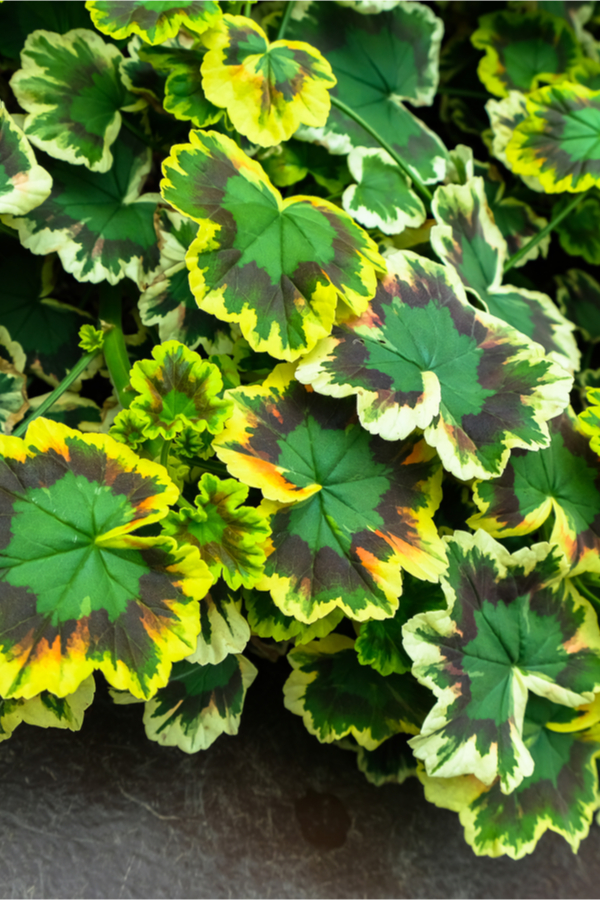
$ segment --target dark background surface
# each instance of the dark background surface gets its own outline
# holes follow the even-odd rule
[[[260,675],[250,689],[238,737],[221,736],[210,749],[192,756],[148,742],[141,721],[143,706],[114,706],[102,685],[79,734],[21,725],[10,740],[0,745],[0,897],[86,898],[337,897],[591,898],[600,896],[600,829],[595,824],[576,857],[561,837],[547,832],[533,854],[522,860],[476,858],[465,842],[457,815],[428,805],[416,780],[374,788],[357,769],[355,754],[322,744],[306,732],[301,720],[284,709],[280,687],[287,673],[285,660],[275,665],[259,659]]]

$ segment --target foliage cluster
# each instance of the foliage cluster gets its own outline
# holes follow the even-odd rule
[[[594,273],[600,257],[600,26],[593,2],[423,3],[406,0],[339,0],[328,3],[123,0],[0,4],[0,427],[0,741],[21,723],[79,729],[101,671],[116,703],[142,703],[147,737],[192,754],[239,728],[244,699],[263,659],[290,666],[283,701],[321,742],[337,742],[375,785],[418,777],[430,802],[456,811],[475,853],[520,858],[551,828],[577,849],[600,805],[597,769],[600,746],[600,377],[600,284]]]

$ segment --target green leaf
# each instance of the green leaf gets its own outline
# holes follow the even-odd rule
[[[0,320],[9,333],[11,338],[21,346],[26,356],[26,366],[46,381],[58,383],[75,364],[81,355],[77,345],[78,332],[82,322],[89,321],[83,312],[44,295],[53,288],[53,283],[47,284],[50,267],[41,259],[34,257],[14,239],[0,237],[0,255],[2,259],[2,292],[0,298]]]
[[[272,146],[288,139],[301,124],[318,127],[326,123],[330,107],[329,91],[336,83],[329,63],[315,47],[302,41],[277,40],[270,43],[263,29],[251,19],[243,16],[224,15],[218,26],[204,36],[203,41],[208,49],[201,66],[203,88],[208,100],[218,107],[225,107],[235,129],[259,146]]]
[[[23,132],[14,122],[4,107],[0,107],[0,214],[20,215],[28,212],[41,203],[49,196],[52,185],[51,176],[43,167],[37,164],[33,151]]]
[[[574,33],[567,22],[543,10],[525,13],[501,10],[483,16],[479,20],[480,27],[471,35],[471,42],[477,49],[484,50],[486,55],[479,61],[478,76],[485,87],[496,96],[505,97],[511,89],[526,92],[536,89],[541,81],[555,81],[583,57]]]
[[[262,152],[258,157],[269,179],[278,187],[287,187],[301,181],[309,175],[313,177],[317,184],[327,189],[330,194],[337,194],[351,179],[343,158],[332,156],[324,147],[293,139]]]
[[[185,508],[170,513],[163,524],[164,532],[176,538],[179,543],[188,543],[197,547],[215,582],[221,575],[232,590],[236,590],[241,586],[251,588],[262,578],[266,556],[264,546],[270,534],[268,519],[261,511],[250,506],[241,505],[248,498],[249,488],[234,479],[222,480],[209,473],[204,473],[198,484],[198,494],[195,501],[196,509]]]
[[[89,17],[82,3],[75,3],[70,0],[54,0],[50,3],[38,2],[33,5],[7,2],[3,4],[0,10],[0,54],[13,60],[17,60],[28,36],[37,29],[45,29],[49,31],[64,34],[73,28],[89,28]]]
[[[175,746],[187,753],[194,753],[207,748],[222,734],[234,735],[238,733],[246,691],[256,676],[257,670],[245,657],[230,655],[219,664],[202,666],[186,660],[175,664],[168,685],[157,692],[157,696],[145,704],[144,723],[148,738],[164,746]]]
[[[418,227],[426,220],[426,212],[423,203],[411,188],[411,183],[386,151],[360,147],[352,150],[348,157],[348,166],[353,177],[358,183],[350,186],[344,192],[342,200],[344,210],[366,228],[378,228],[385,234],[398,234],[408,227]]]
[[[25,375],[17,370],[14,365],[0,357],[0,431],[5,434],[10,434],[18,422],[22,420],[29,406],[26,389],[27,379]]]
[[[287,655],[293,670],[284,685],[284,702],[287,709],[302,717],[306,728],[322,742],[330,743],[351,734],[366,750],[373,750],[389,737],[400,732],[417,734],[429,707],[428,696],[410,674],[392,674],[385,678],[373,669],[362,667],[358,661],[352,639],[338,634],[331,634],[324,638],[294,649]]]
[[[555,277],[558,286],[557,299],[562,311],[579,329],[586,340],[594,342],[600,341],[600,283],[588,273],[579,269],[570,269],[565,273]]]
[[[120,110],[138,107],[139,100],[126,90],[120,78],[119,67],[123,57],[114,44],[107,44],[95,32],[84,29],[75,29],[63,35],[41,30],[29,35],[21,55],[22,66],[11,79],[11,86],[19,103],[27,112],[24,124],[25,134],[34,145],[58,159],[77,165],[83,165],[95,172],[107,172],[113,164],[113,155],[110,148],[118,136],[121,126]]]
[[[100,432],[103,420],[102,411],[94,401],[71,391],[67,391],[60,396],[44,414],[46,418],[63,423],[72,428],[76,428],[88,432]],[[30,399],[30,409],[34,413],[51,394],[47,393]]]
[[[600,198],[594,194],[583,198],[583,201],[556,226],[561,246],[568,254],[581,256],[587,262],[593,265],[600,265]],[[556,207],[557,215],[566,204],[564,200],[558,203]]]
[[[290,360],[297,358],[331,330],[338,297],[355,311],[364,311],[376,288],[376,273],[384,268],[374,242],[337,206],[315,197],[295,197],[283,200],[278,190],[271,185],[260,165],[245,155],[232,140],[215,132],[191,131],[190,144],[176,146],[162,167],[166,176],[161,185],[163,197],[183,214],[200,223],[199,231],[187,254],[191,288],[201,308],[225,321],[239,322],[243,334],[254,350]]]
[[[434,196],[432,207],[437,223],[431,230],[431,244],[439,258],[456,269],[466,289],[475,296],[489,313],[506,322],[542,346],[550,358],[571,372],[578,370],[580,356],[573,334],[573,325],[558,310],[548,295],[508,285],[501,286],[503,267],[507,257],[507,244],[495,221],[487,202],[485,186],[482,177],[475,177],[464,185],[450,185],[438,187]]]
[[[600,632],[595,611],[570,585],[560,580],[563,570],[559,551],[544,542],[511,554],[482,530],[473,535],[458,531],[448,541],[449,567],[441,582],[448,602],[448,610],[418,614],[404,628],[404,647],[414,660],[413,675],[436,694],[437,702],[424,723],[421,734],[410,742],[416,757],[424,761],[428,774],[443,778],[472,774],[488,786],[499,776],[501,792],[508,794],[534,772],[534,762],[526,743],[522,724],[529,691],[570,708],[592,700],[600,682]]]
[[[171,664],[193,651],[200,626],[197,601],[206,593],[212,578],[193,547],[178,548],[171,538],[140,538],[129,533],[138,527],[162,519],[179,494],[161,466],[140,458],[107,435],[84,435],[60,424],[39,417],[30,425],[25,438],[0,437],[1,530],[0,539],[0,695],[29,698],[45,689],[61,697],[73,692],[94,669],[100,669],[112,686],[146,699],[168,680]]]
[[[264,510],[273,514],[271,544],[260,589],[270,589],[277,607],[309,625],[339,606],[349,617],[360,620],[393,616],[401,589],[401,567],[422,579],[436,582],[445,565],[444,552],[431,517],[440,502],[441,469],[430,449],[419,439],[408,440],[401,445],[391,445],[367,434],[353,419],[352,403],[323,398],[294,381],[292,365],[279,365],[263,386],[238,389],[228,392],[236,407],[225,431],[213,441],[217,454],[232,474],[250,486],[261,488],[266,498],[280,502],[262,505]]]
[[[512,169],[512,165],[507,156],[507,147],[513,135],[515,128],[527,118],[527,97],[519,91],[510,91],[507,97],[499,101],[489,100],[485,107],[489,117],[493,133],[492,144],[492,154],[509,169]],[[544,193],[545,189],[536,175],[525,175],[519,173],[527,186],[532,190]]]
[[[218,24],[221,14],[219,4],[214,0],[179,0],[175,3],[170,0],[87,0],[86,6],[97,29],[117,40],[123,39],[132,34],[136,34],[149,44],[160,44],[169,39],[176,37],[182,26],[199,35]]]
[[[536,177],[545,192],[554,193],[565,191],[580,192],[600,184],[600,93],[574,83],[563,82],[557,85],[550,85],[526,96],[527,116],[517,125],[506,147],[506,157],[510,167],[517,174]]]
[[[338,83],[331,93],[357,112],[402,157],[411,173],[427,184],[444,178],[449,156],[441,139],[405,107],[402,101],[407,100],[414,106],[431,105],[437,89],[439,51],[444,25],[428,7],[420,3],[402,4],[369,20],[352,9],[342,9],[334,3],[313,3],[301,22],[290,21],[287,34],[293,38],[300,37],[319,49],[330,63]],[[333,106],[324,128],[302,128],[296,136],[321,142],[333,153],[349,153],[353,147],[379,147],[378,143],[360,126]]]
[[[402,784],[409,777],[417,774],[417,763],[408,742],[406,734],[399,733],[389,738],[373,750],[369,750],[364,747],[359,747],[357,755],[357,766],[371,784],[378,786],[388,783]]]
[[[11,736],[17,726],[22,722],[44,728],[51,727],[79,731],[83,723],[84,712],[92,703],[95,690],[94,676],[90,675],[79,686],[75,692],[64,697],[58,697],[45,690],[29,699],[0,699],[0,742]]]
[[[123,134],[114,145],[114,165],[108,173],[100,174],[62,162],[49,160],[48,167],[53,179],[52,191],[48,199],[26,215],[11,220],[10,224],[18,228],[20,243],[35,254],[43,255],[57,251],[65,270],[71,273],[80,281],[98,282],[105,279],[112,285],[127,276],[143,288],[151,280],[158,266],[159,255],[153,218],[159,196],[155,194],[141,194],[141,187],[151,167],[151,152]]]
[[[532,449],[549,445],[547,421],[566,408],[572,380],[562,368],[544,357],[543,349],[501,321],[470,306],[454,268],[439,265],[408,251],[388,254],[388,276],[381,284],[368,312],[335,328],[331,337],[322,341],[299,365],[295,377],[319,391],[339,398],[356,393],[359,419],[365,428],[389,441],[403,439],[416,428],[423,429],[426,442],[436,449],[446,469],[461,479],[497,477],[503,471],[513,447]]]
[[[600,734],[597,728],[574,734],[558,734],[548,728],[547,723],[558,707],[543,698],[530,696],[527,706],[524,728],[525,739],[534,764],[534,772],[524,779],[509,796],[504,795],[498,782],[488,788],[472,776],[460,776],[449,779],[431,777],[422,772],[417,774],[424,785],[426,798],[437,805],[457,811],[465,831],[465,838],[478,856],[498,857],[505,854],[516,861],[532,851],[547,829],[562,835],[576,853],[582,839],[587,836],[594,812],[599,803],[596,759],[600,753]]]
[[[143,46],[138,51],[139,58],[142,63],[149,63],[156,71],[166,77],[163,106],[165,110],[179,120],[190,121],[197,127],[205,127],[218,121],[223,115],[223,110],[209,101],[206,96],[202,83],[202,75],[200,70],[205,54],[205,48],[201,45],[187,46],[174,39],[166,46],[153,47]]]
[[[152,352],[153,360],[144,359],[135,363],[130,374],[130,385],[139,395],[131,403],[130,408],[143,413],[146,418],[144,429],[146,437],[152,439],[159,437],[170,441],[187,426],[199,432],[207,430],[213,435],[220,432],[231,413],[232,403],[219,397],[223,384],[218,367],[201,358],[198,354],[175,340],[154,346]]]
[[[548,448],[535,453],[515,449],[503,474],[490,482],[476,482],[474,486],[474,499],[480,511],[466,522],[473,529],[482,528],[495,537],[503,538],[508,536],[528,534],[540,528],[550,514],[555,516],[550,542],[558,546],[567,559],[573,574],[588,570],[600,572],[600,464],[597,454],[591,450],[588,439],[577,430],[574,415],[565,413],[550,422],[551,443]]]
[[[402,596],[399,608],[393,617],[379,621],[373,620],[362,623],[355,646],[359,662],[363,665],[369,665],[385,676],[394,672],[401,674],[411,670],[412,661],[402,646],[402,629],[408,620],[418,613],[430,610],[446,608],[446,602],[441,587],[437,584],[430,584],[407,574],[404,582]]]
[[[203,665],[219,665],[229,654],[241,654],[250,639],[250,627],[241,612],[241,598],[234,596],[220,582],[213,586],[208,594],[200,602],[200,614],[201,628],[195,651],[187,657],[187,661]]]
[[[589,405],[578,417],[578,422],[582,431],[591,438],[590,443],[591,448],[596,454],[600,455],[600,389],[592,388],[587,390],[587,401]]]
[[[271,638],[278,642],[292,640],[298,645],[307,643],[315,639],[324,637],[334,630],[344,617],[342,610],[336,608],[326,616],[309,625],[299,621],[292,616],[287,616],[276,606],[268,591],[244,590],[243,595],[249,623],[252,632],[263,638]]]
[[[195,222],[160,204],[155,213],[155,222],[161,254],[158,273],[139,299],[139,313],[144,326],[157,326],[161,342],[177,340],[194,350],[200,345],[208,355],[231,352],[233,348],[231,327],[199,308],[190,289],[185,257],[188,247],[195,237],[197,229]]]

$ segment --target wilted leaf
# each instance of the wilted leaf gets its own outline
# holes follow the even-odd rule
[[[338,607],[357,620],[389,618],[396,610],[401,587],[401,567],[422,579],[435,582],[445,566],[442,545],[431,518],[441,499],[440,486],[441,470],[432,453],[422,440],[408,440],[398,447],[368,435],[353,419],[352,404],[321,397],[293,380],[293,366],[281,364],[261,387],[239,388],[228,394],[235,403],[234,415],[213,444],[220,459],[226,463],[231,473],[279,504],[262,504],[265,510],[272,513],[272,547],[265,566],[265,579],[257,587],[270,590],[280,610],[310,624]]]
[[[389,737],[400,732],[417,734],[430,705],[427,694],[410,674],[394,674],[384,677],[374,670],[360,665],[351,638],[338,634],[331,634],[324,638],[294,649],[287,656],[293,669],[284,686],[284,702],[287,709],[302,717],[307,730],[322,742],[330,743],[351,734],[361,746],[372,751]]]
[[[140,100],[127,91],[120,78],[119,66],[123,56],[114,44],[105,43],[99,35],[87,29],[75,29],[63,35],[41,30],[30,34],[21,53],[22,68],[13,75],[10,84],[19,103],[27,112],[24,124],[25,134],[34,145],[58,159],[77,165],[83,165],[95,172],[107,172],[113,164],[113,155],[110,148],[118,136],[121,126],[120,110],[138,106]]]
[[[226,321],[238,322],[245,337],[255,351],[266,351],[279,358],[295,359],[331,330],[338,297],[357,312],[364,310],[376,287],[376,273],[384,267],[373,241],[337,206],[315,197],[295,197],[284,200],[268,180],[260,165],[245,155],[232,140],[215,132],[191,131],[190,144],[176,146],[163,166],[162,196],[178,210],[201,224],[199,231],[187,254],[191,288],[201,308]]]
[[[218,24],[221,14],[219,4],[214,0],[176,0],[176,2],[164,2],[153,0],[87,0],[86,5],[94,24],[102,33],[110,35],[114,40],[121,40],[134,33],[150,44],[160,44],[167,40],[176,36],[182,26],[195,33],[200,34]]]
[[[288,139],[301,124],[316,127],[325,125],[330,107],[329,91],[336,83],[329,63],[315,47],[302,41],[277,40],[270,43],[263,29],[251,19],[243,16],[224,15],[219,25],[204,36],[203,43],[209,48],[202,63],[202,83],[207,99],[219,107],[226,107],[229,118],[238,132],[259,146],[272,146]]]
[[[0,633],[0,695],[29,698],[45,689],[61,697],[73,692],[94,669],[100,669],[112,685],[146,699],[167,682],[172,663],[193,651],[199,628],[198,601],[205,594],[212,579],[194,547],[178,548],[171,538],[137,538],[128,532],[161,519],[179,494],[162,467],[140,458],[106,435],[86,435],[40,417],[31,424],[24,439],[0,436],[2,502]]]
[[[390,441],[401,440],[417,428],[423,429],[426,442],[436,449],[445,467],[460,479],[497,477],[503,470],[513,447],[532,449],[549,445],[546,421],[565,409],[572,380],[562,368],[546,358],[541,347],[496,318],[470,307],[455,271],[405,250],[388,255],[388,277],[382,281],[367,313],[342,323],[300,363],[295,377],[319,391],[336,397],[357,394],[359,419],[364,427]]]
[[[600,571],[600,463],[596,454],[590,449],[589,440],[576,429],[573,416],[566,413],[549,423],[551,440],[550,446],[534,454],[518,449],[512,453],[508,466],[500,477],[487,482],[475,482],[474,499],[480,511],[466,522],[473,529],[480,527],[496,537],[528,534],[540,528],[550,514],[555,516],[550,542],[557,545],[565,555],[571,569],[578,571]]]
[[[257,670],[244,656],[229,655],[218,665],[199,665],[185,660],[175,664],[168,684],[157,692],[157,696],[145,704],[144,721],[147,736],[164,746],[175,746],[187,753],[194,753],[202,749],[206,749],[222,734],[236,735],[238,731],[246,692],[256,676]]]
[[[151,167],[151,152],[124,134],[114,145],[114,163],[110,171],[102,174],[63,162],[49,160],[48,167],[53,179],[52,191],[48,199],[25,216],[14,218],[11,222],[18,230],[21,243],[35,254],[43,255],[57,251],[65,270],[71,273],[80,281],[98,282],[105,279],[112,285],[127,276],[143,288],[149,282],[158,265],[159,254],[153,220],[159,194],[141,194],[142,184]]]
[[[596,615],[589,603],[564,581],[558,581],[563,573],[559,552],[544,542],[511,555],[482,530],[473,535],[458,531],[448,540],[449,568],[441,580],[449,610],[417,614],[404,628],[404,647],[414,660],[413,675],[436,694],[437,703],[427,718],[420,735],[410,741],[416,757],[424,761],[428,774],[443,778],[472,774],[488,786],[499,776],[501,792],[508,794],[534,772],[534,761],[528,749],[522,724],[529,691],[557,703],[573,707],[592,700],[600,682],[600,634]]]

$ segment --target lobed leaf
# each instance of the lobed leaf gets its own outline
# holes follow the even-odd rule
[[[331,634],[321,640],[293,649],[287,656],[293,669],[284,686],[284,702],[287,709],[302,717],[307,730],[322,742],[329,743],[351,734],[364,749],[373,750],[391,736],[400,732],[417,734],[428,708],[428,697],[410,674],[382,676],[373,669],[363,667],[358,663],[352,639],[339,634]]]
[[[235,404],[234,413],[223,434],[214,439],[214,448],[231,473],[249,485],[261,488],[265,497],[280,503],[263,503],[263,509],[272,514],[272,536],[263,580],[257,587],[270,590],[278,608],[309,625],[338,607],[355,620],[393,616],[401,589],[401,567],[422,579],[435,582],[445,566],[444,551],[431,517],[440,502],[441,468],[424,442],[415,438],[395,447],[371,436],[353,422],[352,405],[318,396],[294,381],[292,365],[278,366],[262,387],[239,388],[228,393]]]
[[[95,691],[94,675],[90,675],[79,686],[75,692],[64,697],[58,697],[45,690],[29,699],[0,699],[0,741],[8,739],[21,722],[43,728],[52,727],[77,731],[82,727],[85,710],[92,704]]]
[[[257,670],[245,657],[230,655],[217,665],[199,665],[185,660],[175,664],[168,684],[157,692],[157,696],[145,704],[144,723],[148,738],[156,741],[163,746],[175,746],[187,753],[194,753],[207,748],[223,733],[233,735],[238,733],[246,691],[256,676]]]
[[[51,176],[43,167],[37,164],[33,151],[23,132],[15,123],[3,105],[0,109],[0,214],[22,215],[28,212],[41,203],[49,196],[52,186]]]
[[[200,34],[217,25],[221,17],[220,6],[215,0],[136,0],[86,0],[86,7],[90,13],[93,22],[98,30],[116,40],[121,40],[133,34],[139,35],[143,40],[152,45],[158,44],[175,37],[183,26],[190,31]]]
[[[342,610],[336,608],[324,617],[308,625],[291,616],[286,615],[275,605],[268,591],[250,590],[243,592],[245,606],[248,618],[248,623],[253,632],[262,638],[271,638],[278,642],[294,640],[296,645],[305,644],[315,639],[324,637],[334,630],[344,617]]]
[[[242,653],[250,638],[250,627],[241,612],[241,598],[235,596],[220,583],[214,585],[200,603],[200,617],[201,627],[195,651],[186,658],[188,662],[214,666],[220,664],[228,655]]]
[[[428,774],[443,778],[474,774],[485,785],[491,785],[498,776],[501,793],[509,794],[534,772],[534,761],[526,743],[523,725],[529,691],[570,708],[592,700],[600,680],[600,632],[593,608],[572,587],[560,579],[564,573],[560,552],[544,542],[511,555],[482,530],[473,535],[457,531],[448,541],[449,568],[441,580],[449,609],[416,615],[404,628],[404,647],[414,661],[413,674],[423,684],[431,688],[438,699],[417,737],[410,740],[416,757],[424,761]]]
[[[417,764],[409,745],[406,734],[400,733],[387,739],[374,750],[369,750],[364,747],[359,747],[357,754],[357,764],[359,769],[370,783],[378,787],[387,783],[402,784],[409,777],[417,774]]]
[[[127,91],[120,78],[119,69],[123,56],[114,44],[108,44],[95,32],[85,29],[74,29],[62,35],[38,29],[29,35],[21,54],[22,67],[12,76],[10,84],[19,103],[28,113],[24,122],[24,131],[31,142],[54,157],[72,164],[85,166],[94,172],[107,172],[113,164],[113,155],[110,148],[118,136],[121,126],[120,110],[139,106],[139,100]]]
[[[338,297],[355,311],[363,311],[376,288],[376,274],[384,266],[373,241],[337,206],[315,197],[295,197],[283,200],[258,163],[246,156],[231,139],[213,132],[191,131],[189,144],[176,146],[162,167],[165,177],[161,185],[163,197],[178,210],[201,224],[199,231],[187,254],[191,288],[201,309],[229,322],[239,322],[242,333],[254,350],[290,360],[297,358],[331,330]]]
[[[212,578],[193,547],[178,548],[171,538],[141,538],[129,534],[137,527],[160,520],[179,494],[161,466],[139,458],[127,448],[105,435],[86,435],[40,417],[30,425],[25,438],[0,437],[1,520],[0,553],[2,596],[0,603],[0,695],[27,699],[45,689],[61,697],[73,692],[95,668],[102,671],[111,685],[145,699],[167,682],[172,663],[193,651],[199,628],[197,601],[205,594]]]
[[[497,477],[505,469],[512,447],[539,448],[549,445],[547,421],[567,406],[571,377],[558,365],[545,358],[542,348],[499,320],[470,306],[454,269],[437,264],[408,251],[388,254],[388,277],[382,281],[367,313],[344,321],[300,363],[295,377],[322,393],[338,397],[356,394],[359,419],[366,429],[390,441],[401,440],[417,428],[423,429],[426,442],[436,449],[446,469],[461,479]]]
[[[259,146],[272,146],[290,138],[301,124],[316,127],[324,126],[330,110],[329,90],[337,83],[329,63],[315,47],[303,41],[278,40],[269,42],[263,29],[249,17],[224,15],[219,25],[204,36],[203,41],[208,50],[201,64],[203,89],[209,101],[218,107],[225,107],[235,129]]]

